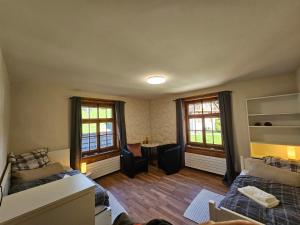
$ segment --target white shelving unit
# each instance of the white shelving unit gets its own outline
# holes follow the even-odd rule
[[[273,144],[286,145],[295,145],[300,146],[300,93],[293,93],[284,95],[270,96],[247,99],[248,124],[251,143]],[[264,123],[268,122],[272,123],[272,126],[265,126]],[[260,123],[260,126],[255,125],[256,123]]]

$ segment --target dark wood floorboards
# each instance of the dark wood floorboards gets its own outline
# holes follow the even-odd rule
[[[151,166],[148,173],[140,173],[132,180],[120,172],[118,172],[108,175],[97,180],[101,185],[112,193],[126,210],[134,222],[146,222],[155,218],[163,218],[175,225],[179,225],[183,224],[188,225],[194,225],[197,224],[183,217],[184,212],[194,198],[203,188],[222,194],[226,193],[228,189],[222,182],[222,177],[217,175],[188,168],[184,168],[177,174],[166,176],[164,172],[155,167]]]

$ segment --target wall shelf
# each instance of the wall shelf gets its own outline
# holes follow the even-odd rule
[[[252,114],[248,114],[249,117],[264,116],[283,116],[288,115],[286,116],[293,115],[299,115],[300,117],[300,112],[288,112],[286,113],[264,113]]]
[[[247,109],[249,136],[249,140],[251,148],[251,155],[257,155],[259,148],[262,153],[265,149],[265,144],[271,145],[281,145],[285,152],[286,150],[286,146],[300,146],[300,93],[293,93],[289,94],[286,94],[274,96],[270,96],[247,99]],[[273,126],[264,126],[264,122],[270,122]],[[262,126],[255,126],[256,122],[262,124]],[[276,150],[269,153],[275,155],[276,154]],[[254,145],[251,143],[255,143],[255,151],[253,148]]]
[[[290,126],[283,126],[279,125],[281,126],[274,125],[272,126],[248,126],[251,128],[300,128],[300,125]]]

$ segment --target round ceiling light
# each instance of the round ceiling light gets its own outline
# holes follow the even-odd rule
[[[153,75],[155,76],[151,76],[147,78],[147,83],[155,85],[157,84],[161,84],[165,82],[166,80],[166,78],[164,76],[160,75]]]

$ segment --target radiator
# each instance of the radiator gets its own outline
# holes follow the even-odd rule
[[[111,173],[116,171],[120,170],[120,156],[115,156],[117,157],[114,157],[99,161],[93,163],[87,164],[87,171],[91,172],[91,178],[94,179]]]
[[[225,158],[221,158],[208,156],[190,153],[185,152],[185,164],[188,168],[189,167],[210,172],[222,175],[224,175],[226,171],[226,162]]]

